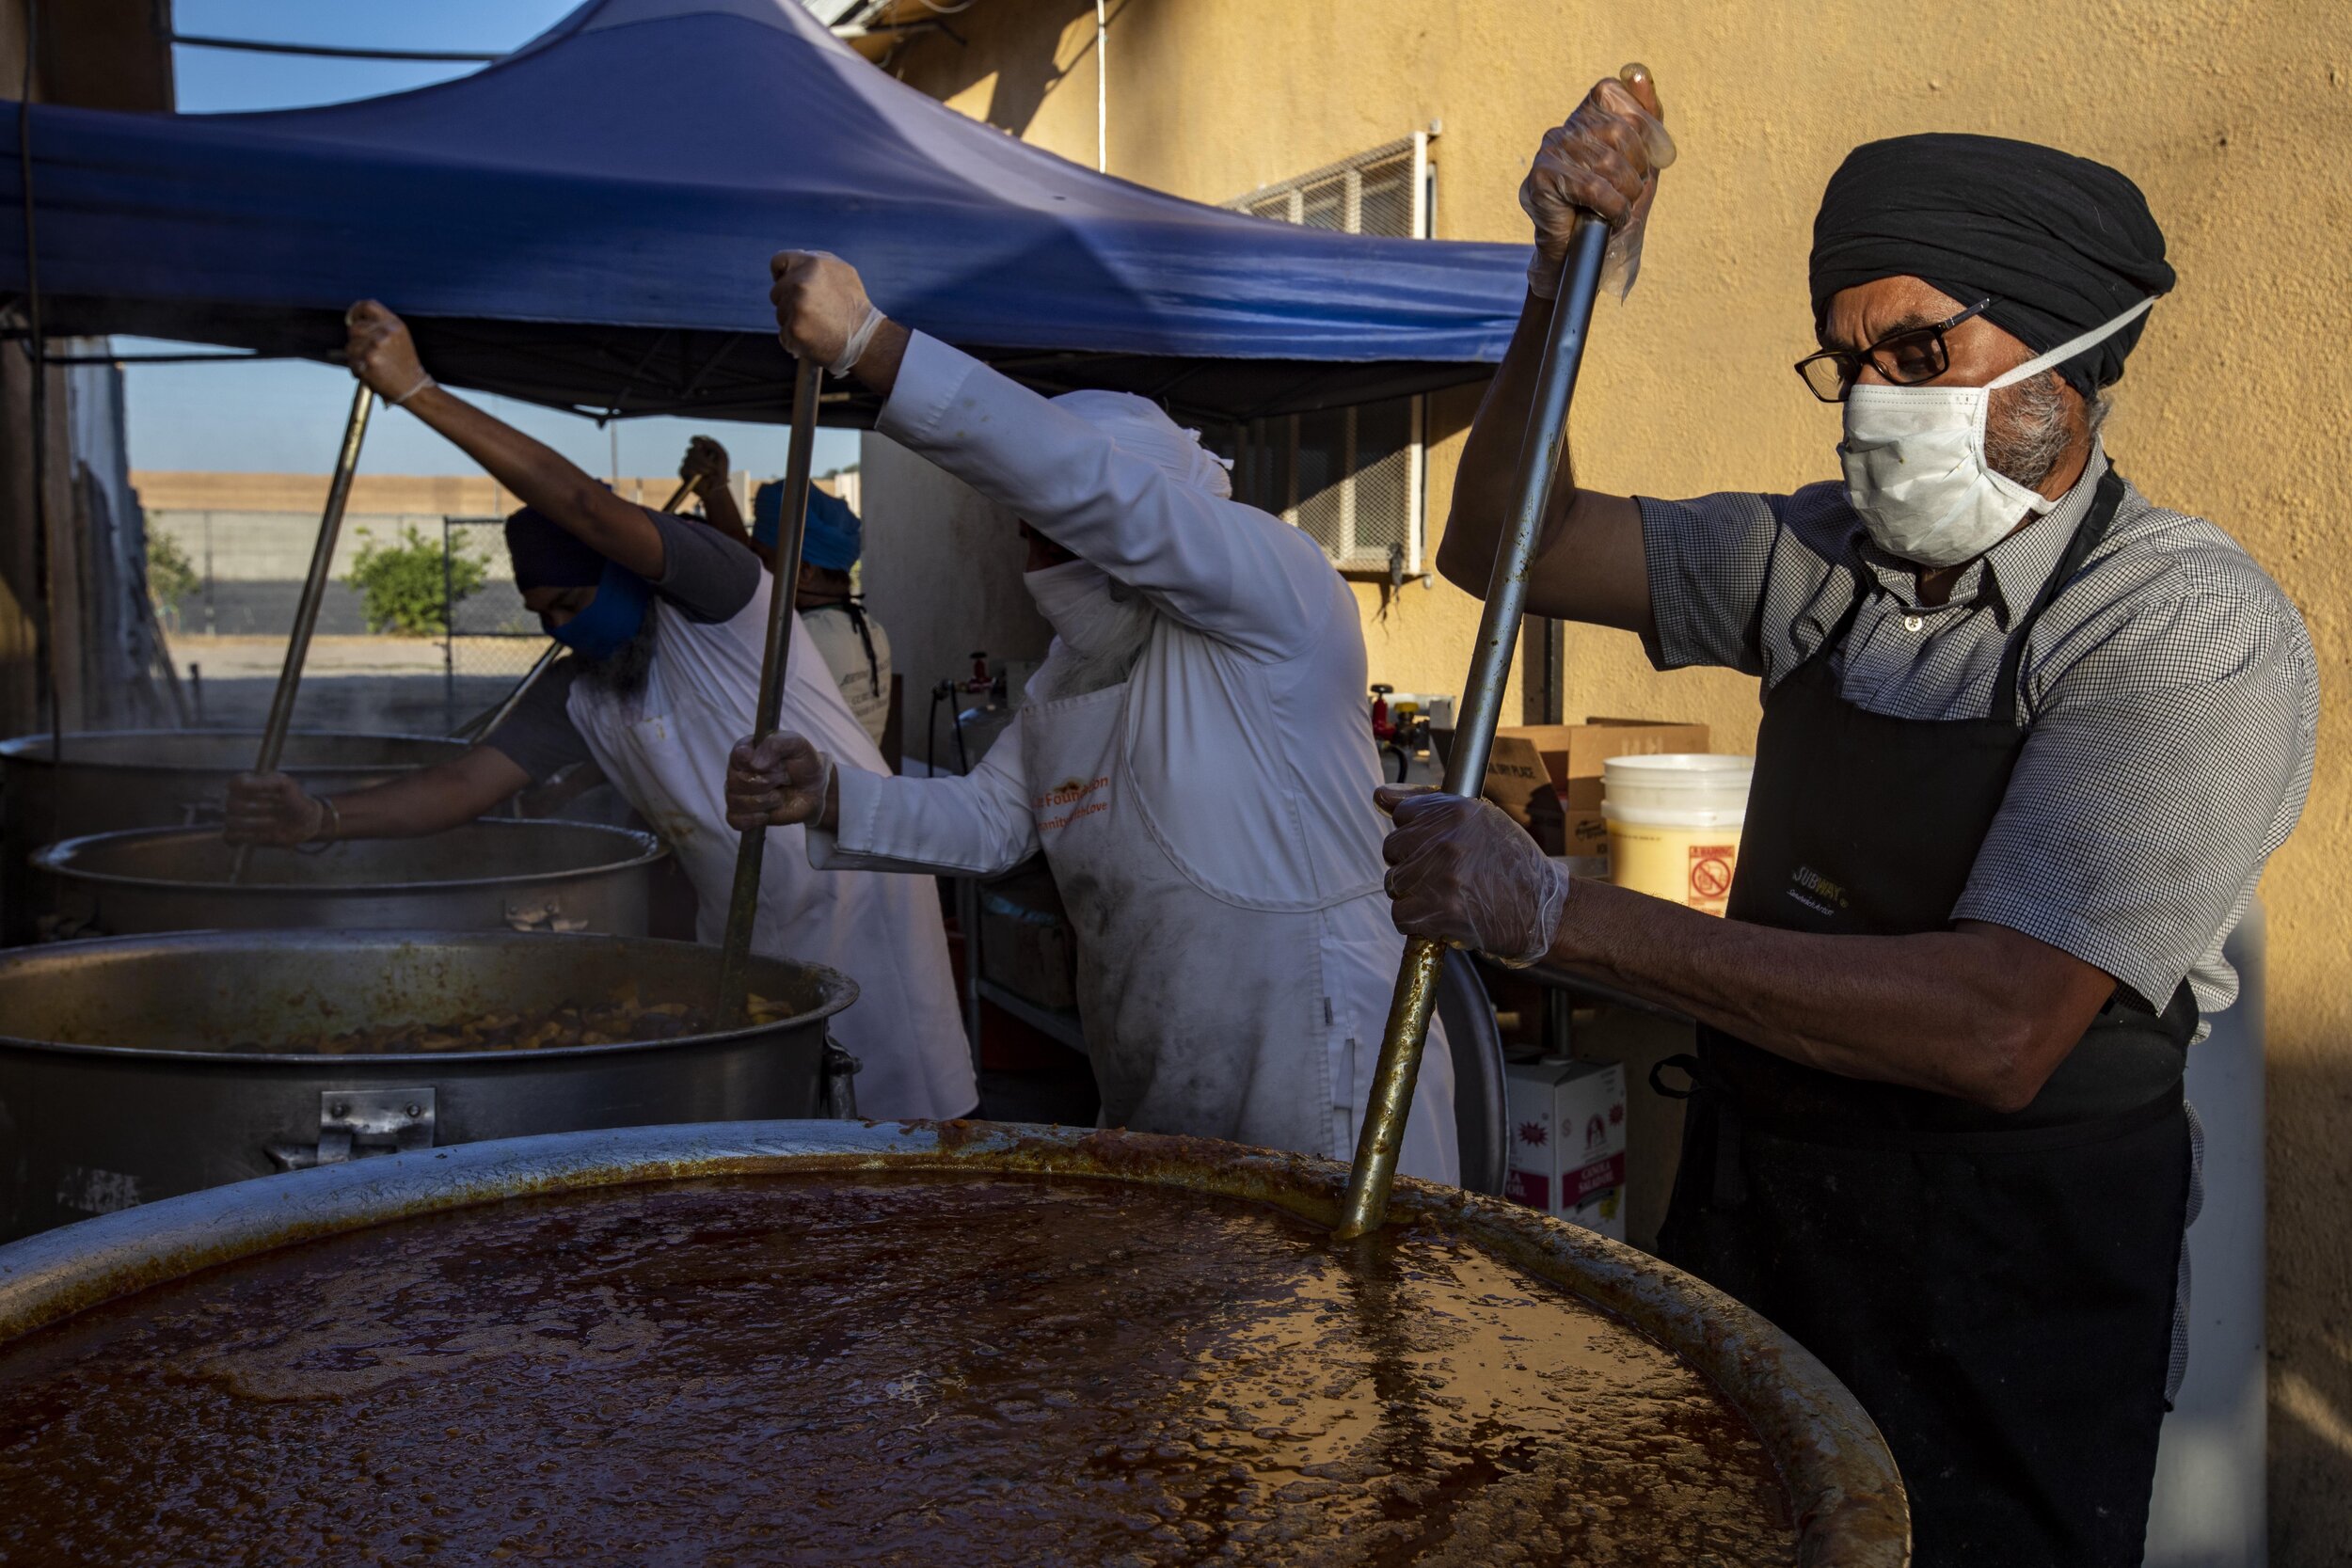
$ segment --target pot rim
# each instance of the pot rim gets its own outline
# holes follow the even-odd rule
[[[181,740],[188,737],[261,739],[264,732],[259,728],[146,728],[142,729],[67,731],[62,737],[68,742],[65,765],[124,772],[151,771],[174,772],[186,770],[191,764],[166,760],[96,761],[72,756],[71,742],[135,739]],[[355,739],[427,745],[462,752],[471,743],[450,736],[401,733],[295,728],[288,732],[288,740],[306,738]],[[57,759],[48,752],[53,738],[47,732],[34,732],[0,741],[0,763],[45,768],[57,766]],[[372,769],[410,765],[392,763],[294,763],[281,770],[296,774]],[[244,771],[249,768],[224,766],[219,771]]]
[[[0,1344],[93,1307],[207,1268],[301,1242],[510,1198],[641,1183],[734,1176],[874,1171],[1054,1174],[1176,1186],[1274,1204],[1325,1226],[1337,1219],[1348,1168],[1335,1162],[1189,1137],[991,1123],[770,1121],[691,1124],[560,1133],[419,1150],[231,1183],[74,1224],[0,1246]],[[1909,1508],[1896,1465],[1869,1416],[1819,1360],[1766,1320],[1706,1284],[1630,1247],[1507,1201],[1406,1178],[1396,1183],[1391,1214],[1430,1222],[1559,1287],[1657,1341],[1703,1374],[1749,1422],[1774,1460],[1798,1534],[1797,1560],[1812,1568],[1902,1568],[1909,1560]]]
[[[203,1063],[314,1071],[326,1065],[383,1073],[401,1067],[575,1061],[628,1053],[739,1042],[822,1022],[855,1004],[861,989],[849,975],[828,966],[754,953],[750,963],[788,965],[814,977],[821,991],[817,1006],[802,1013],[732,1029],[710,1030],[661,1038],[532,1050],[361,1053],[187,1051],[41,1039],[0,1032],[0,1050],[149,1064]],[[718,950],[696,942],[597,932],[459,931],[328,927],[279,930],[183,931],[79,940],[70,943],[0,950],[0,978],[12,970],[64,962],[79,956],[141,948],[223,948],[243,952],[259,945],[293,950],[358,946],[516,946],[559,942],[698,950],[715,955]]]
[[[244,897],[248,895],[339,898],[367,896],[423,896],[500,887],[528,887],[591,878],[651,865],[671,852],[667,844],[651,832],[564,818],[501,818],[481,817],[450,831],[462,832],[479,828],[497,832],[533,831],[547,826],[579,830],[633,841],[634,856],[596,864],[535,873],[423,881],[320,884],[251,882],[232,883],[131,875],[72,863],[73,856],[134,841],[178,837],[216,839],[220,830],[207,827],[136,828],[80,835],[45,846],[32,853],[31,863],[49,875],[70,881],[142,891]]]

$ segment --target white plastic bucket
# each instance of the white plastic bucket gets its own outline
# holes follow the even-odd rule
[[[1613,882],[1719,915],[1724,913],[1736,863],[1753,767],[1751,756],[1701,753],[1670,753],[1611,758],[1604,761],[1602,814],[1608,829]]]

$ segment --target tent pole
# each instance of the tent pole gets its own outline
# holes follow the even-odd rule
[[[261,775],[278,770],[305,661],[330,576],[332,562],[360,450],[374,401],[373,390],[363,382],[356,389],[325,508],[312,559],[297,610],[254,770]],[[234,853],[230,881],[241,883],[252,847],[241,845]]]
[[[1540,537],[1546,505],[1565,443],[1566,422],[1607,249],[1608,226],[1589,214],[1579,217],[1565,260],[1520,454],[1510,528],[1494,559],[1473,659],[1442,787],[1450,794],[1473,798],[1481,792],[1522,619],[1527,574]],[[1445,942],[1418,937],[1407,942],[1336,1233],[1343,1240],[1364,1236],[1384,1223],[1445,952]]]
[[[802,561],[813,452],[813,439],[824,367],[803,356],[797,359],[791,407],[791,429],[775,554],[768,631],[754,725],[754,736],[763,739],[777,729],[794,619],[793,603]],[[768,831],[764,827],[744,831],[740,840],[722,953],[718,1017],[723,1028],[744,1019],[748,1002],[747,970],[751,939],[757,912]]]

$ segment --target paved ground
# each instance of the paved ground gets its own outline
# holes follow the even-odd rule
[[[451,679],[439,640],[319,635],[312,641],[297,703],[297,727],[403,734],[443,734],[503,697],[546,645],[538,640],[460,640],[458,673]],[[201,724],[213,727],[255,727],[264,722],[284,657],[284,637],[192,636],[174,638],[170,647],[185,695],[201,705]]]

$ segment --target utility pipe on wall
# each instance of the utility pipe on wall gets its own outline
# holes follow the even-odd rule
[[[1106,0],[1094,0],[1097,29],[1095,47],[1097,69],[1098,172],[1107,172],[1107,80],[1105,49],[1106,45]]]

